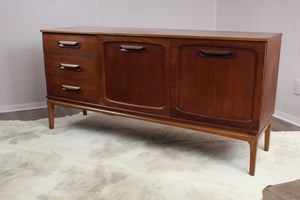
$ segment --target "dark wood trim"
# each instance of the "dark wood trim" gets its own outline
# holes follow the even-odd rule
[[[257,135],[259,131],[246,129],[222,125],[214,123],[209,123],[191,120],[189,120],[181,118],[176,118],[150,113],[141,112],[137,111],[120,108],[118,108],[110,106],[91,103],[76,100],[72,100],[70,99],[51,96],[47,96],[48,100],[52,100],[57,101],[64,102],[72,104],[77,104],[81,106],[84,106],[93,108],[98,109],[109,110],[118,113],[122,113],[135,116],[158,119],[161,120],[173,121],[175,122],[191,124],[197,126],[199,125],[204,127],[204,126],[231,131],[234,131],[242,133],[246,133],[252,135]]]
[[[261,41],[266,42],[278,37],[281,37],[282,33],[267,33],[245,32],[219,31],[194,30],[172,29],[157,29],[135,28],[129,28],[107,27],[94,27],[79,26],[75,27],[70,27],[50,29],[44,29],[40,32],[47,33],[52,33],[57,34],[62,33],[75,34],[98,35],[124,36],[145,37],[173,38],[185,38],[202,39],[225,40],[230,40],[235,41],[233,40],[246,41]]]
[[[271,123],[267,128],[265,132],[265,138],[264,149],[265,151],[269,151],[270,141],[271,127]]]
[[[191,129],[199,131],[211,133],[219,135],[247,141],[249,137],[256,136],[253,134],[240,131],[228,130],[222,129],[224,128],[209,127],[206,125],[202,125],[184,122],[182,121],[175,121],[170,119],[153,117],[149,116],[141,116],[136,114],[120,112],[120,110],[118,111],[103,107],[100,108],[92,107],[84,105],[80,105],[68,102],[56,100],[48,99],[48,102],[50,102],[55,105],[59,106],[70,107],[79,109],[83,110],[87,110],[104,113],[117,115],[119,116],[126,117],[143,120],[170,125],[179,127],[184,128]]]
[[[51,101],[47,101],[48,116],[49,124],[49,128],[52,129],[54,128],[54,105]]]

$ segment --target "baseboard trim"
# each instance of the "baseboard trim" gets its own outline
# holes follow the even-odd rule
[[[20,104],[8,105],[0,106],[0,113],[10,112],[26,110],[36,109],[41,108],[45,108],[47,106],[46,101],[42,101],[44,102],[37,102],[24,104]]]
[[[296,126],[300,127],[300,118],[286,113],[278,110],[275,110],[275,114],[273,116],[280,119],[292,124],[296,125]]]

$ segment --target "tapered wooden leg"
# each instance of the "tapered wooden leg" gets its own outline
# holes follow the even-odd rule
[[[265,133],[264,149],[266,151],[270,150],[269,149],[270,139],[271,125],[271,123],[266,130]]]
[[[87,110],[82,110],[83,114],[83,115],[87,115]]]
[[[253,176],[254,176],[255,172],[256,160],[257,148],[258,138],[254,137],[256,138],[253,138],[248,141],[250,146],[250,163],[249,174]]]
[[[49,128],[52,129],[54,128],[54,104],[48,101],[47,100],[48,115],[49,124]]]

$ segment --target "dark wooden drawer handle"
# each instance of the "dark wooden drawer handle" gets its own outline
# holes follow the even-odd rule
[[[129,45],[128,45],[120,45],[120,51],[125,52],[143,52],[147,49],[143,46]]]
[[[227,58],[233,58],[234,56],[234,52],[229,51],[213,50],[203,50],[203,49],[198,51],[198,55],[202,57],[212,57]]]
[[[80,48],[80,43],[75,41],[58,41],[58,46],[64,48]]]
[[[79,65],[71,64],[60,63],[59,68],[62,70],[68,70],[77,71],[81,71],[80,66]]]
[[[74,86],[68,85],[63,85],[61,86],[62,90],[69,91],[81,91],[82,90],[81,87]]]

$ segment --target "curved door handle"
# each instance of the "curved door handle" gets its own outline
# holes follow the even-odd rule
[[[125,52],[144,52],[146,49],[144,46],[132,45],[120,45],[120,51]]]
[[[65,84],[61,85],[62,90],[69,91],[81,91],[82,90],[81,87],[74,86],[68,85],[63,85]]]
[[[80,66],[79,65],[71,64],[60,63],[59,68],[63,70],[68,70],[77,71],[81,71]]]
[[[76,41],[58,41],[58,44],[56,44],[60,47],[65,48],[80,48],[80,43]]]
[[[211,57],[228,58],[233,58],[235,54],[233,53],[235,52],[230,51],[214,50],[207,50],[202,49],[198,51],[198,55],[202,57]]]

